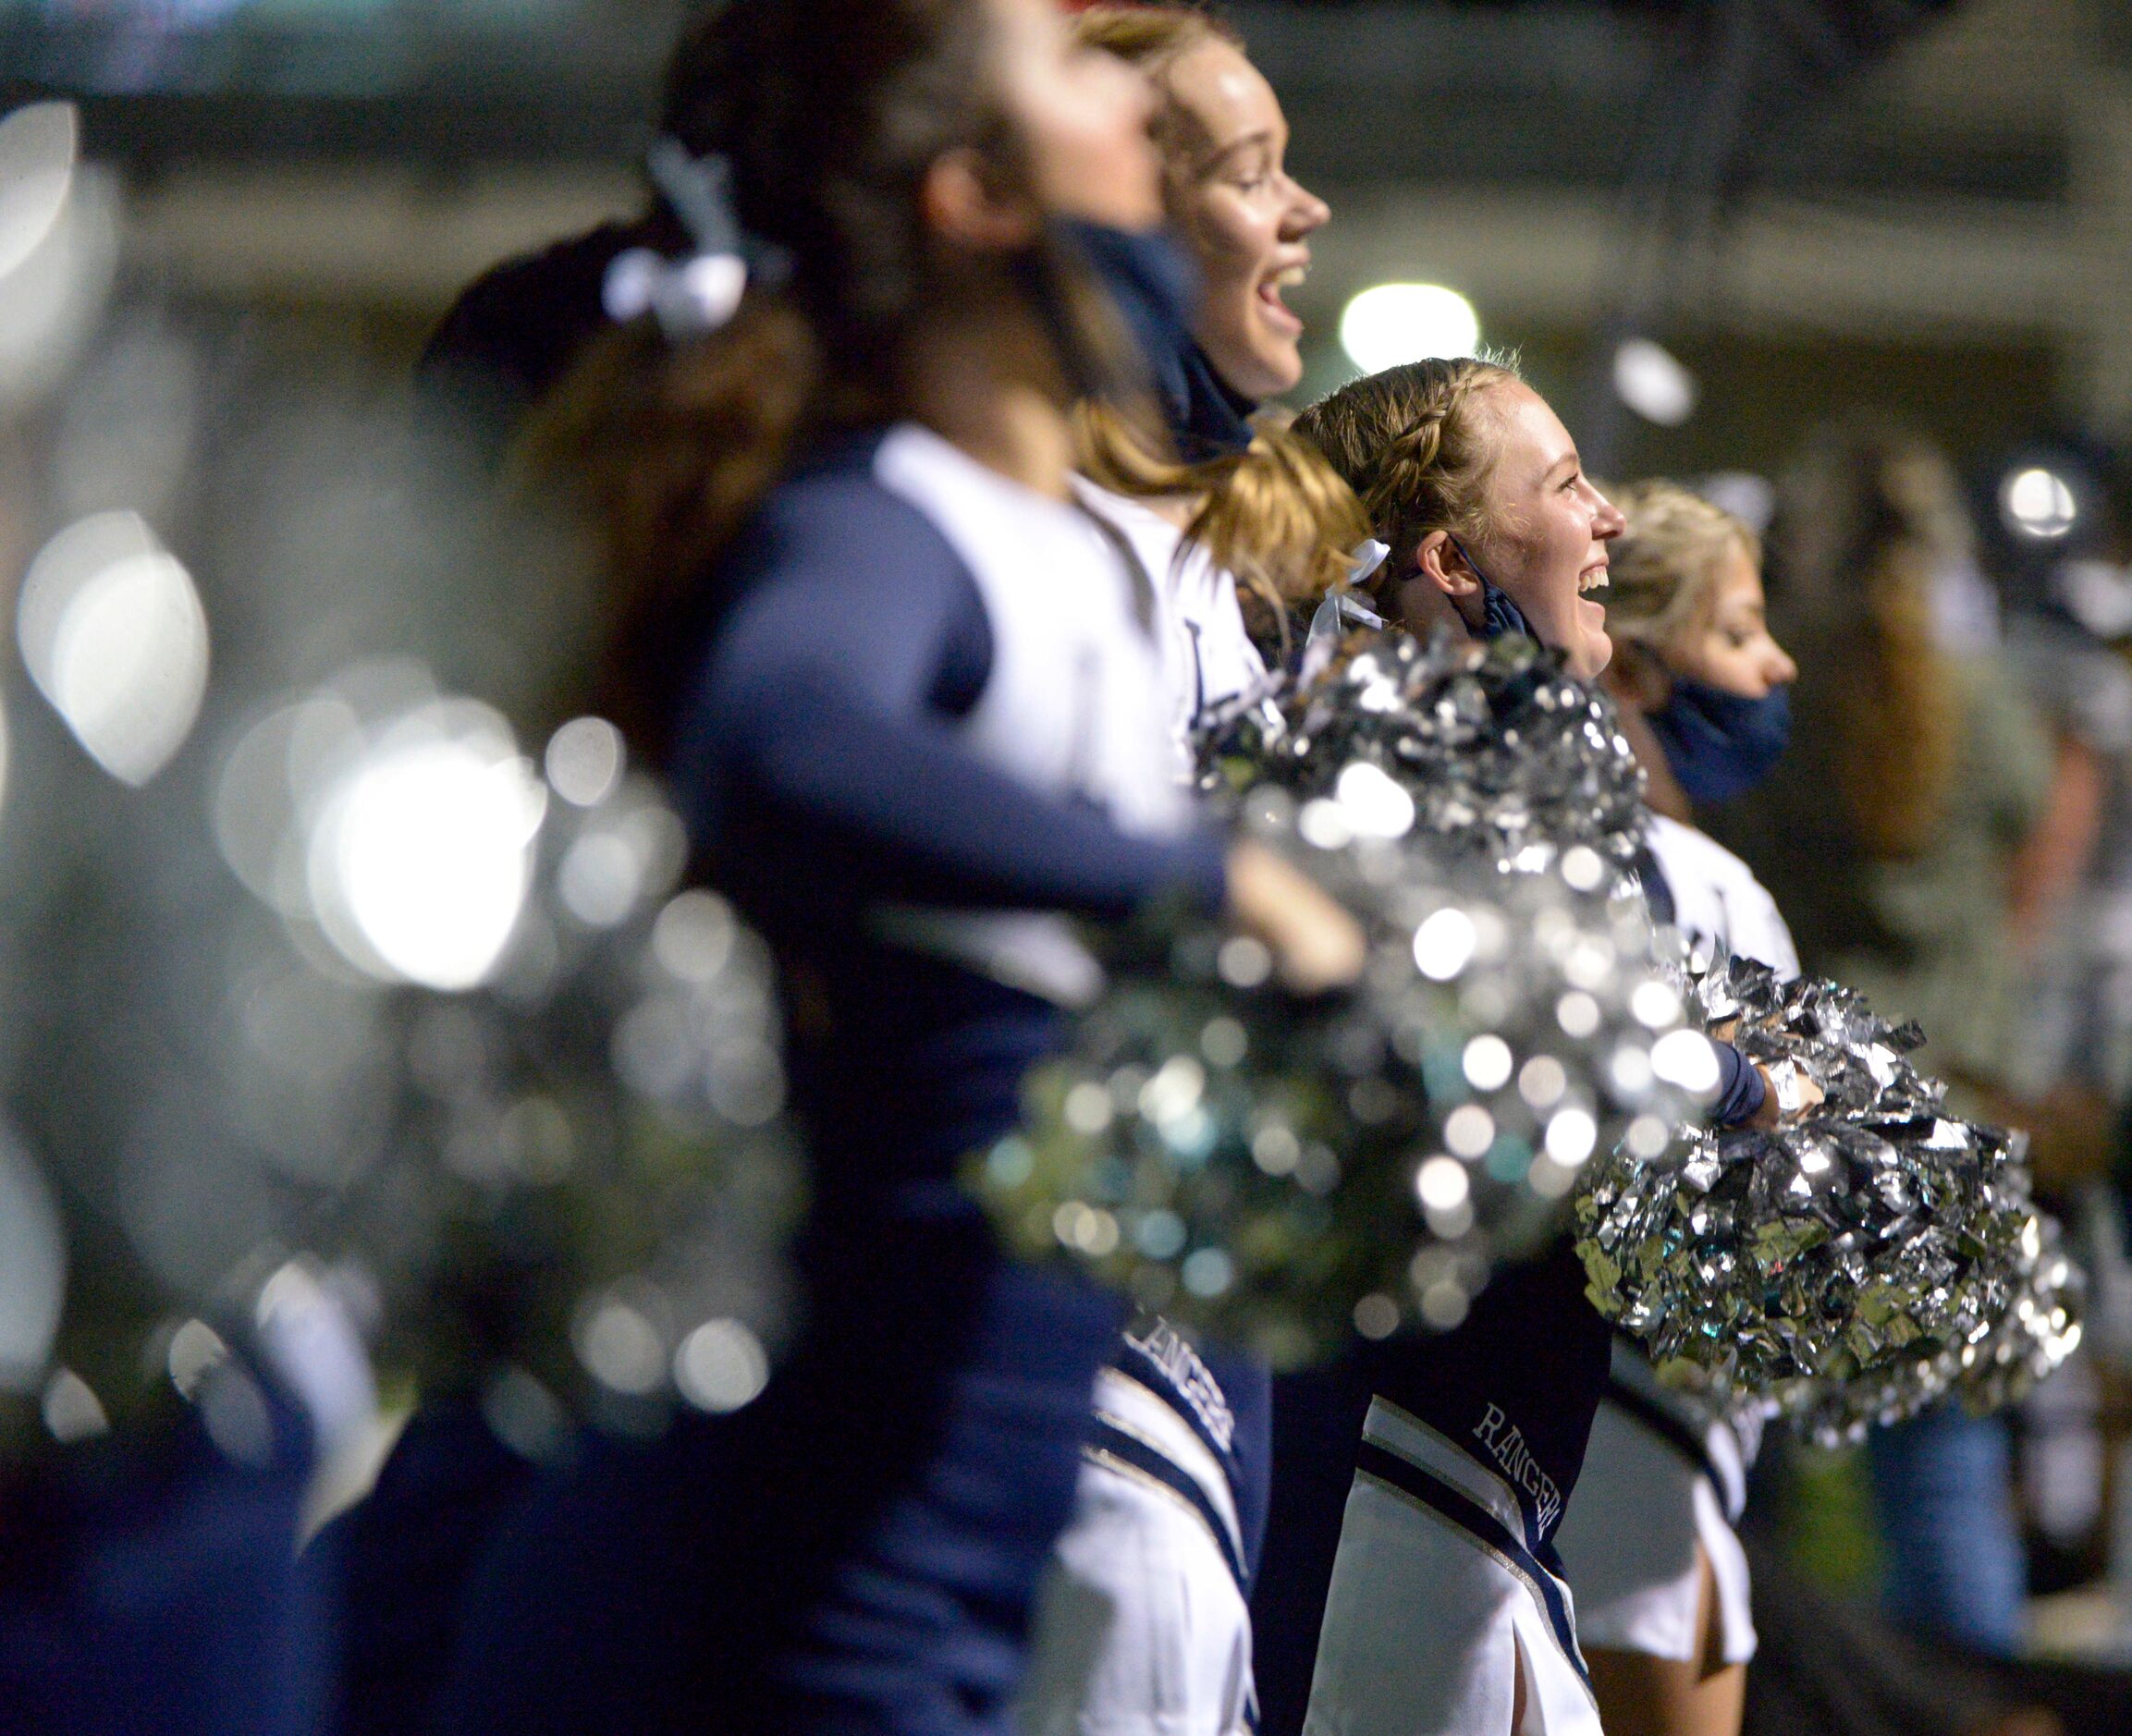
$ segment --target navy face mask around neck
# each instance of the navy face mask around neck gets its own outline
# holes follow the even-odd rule
[[[1743,794],[1768,776],[1788,747],[1791,717],[1787,687],[1776,687],[1759,699],[1740,696],[1686,678],[1674,678],[1668,704],[1648,717],[1677,780],[1692,802],[1718,804]]]
[[[1198,275],[1191,258],[1166,229],[1129,231],[1079,219],[1053,219],[1051,231],[1084,263],[1119,314],[1150,376],[1163,391],[1191,345],[1190,321],[1198,296]]]
[[[1509,634],[1516,634],[1542,642],[1518,607],[1507,593],[1490,581],[1463,542],[1453,535],[1451,540],[1481,584],[1484,613],[1484,621],[1477,636],[1487,641]]]

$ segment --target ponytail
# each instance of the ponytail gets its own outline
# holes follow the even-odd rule
[[[706,582],[733,537],[781,477],[823,416],[827,370],[814,324],[791,298],[778,290],[751,288],[731,320],[718,330],[677,345],[668,342],[653,319],[641,319],[601,336],[549,401],[528,434],[517,467],[527,481],[568,480],[594,531],[609,588],[607,639],[594,677],[591,701],[654,763],[662,762],[686,669],[677,660],[700,636],[724,600]]]
[[[995,23],[983,0],[731,0],[705,8],[684,35],[669,71],[660,132],[700,166],[717,165],[714,222],[660,176],[668,212],[700,248],[743,238],[751,277],[732,318],[709,333],[664,335],[656,320],[641,316],[597,339],[530,429],[519,471],[540,483],[565,483],[584,507],[607,577],[607,631],[592,696],[653,764],[664,762],[687,667],[723,604],[715,575],[736,534],[801,452],[827,428],[894,413],[895,371],[910,334],[939,307],[943,284],[916,196],[928,167],[947,153],[967,149],[1011,165],[1016,142],[992,70]]]

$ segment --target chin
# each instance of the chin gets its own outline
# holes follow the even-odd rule
[[[1300,382],[1303,372],[1299,349],[1292,343],[1284,343],[1279,336],[1246,325],[1242,331],[1197,334],[1198,341],[1222,381],[1240,396],[1256,402],[1291,391]]]
[[[1282,337],[1269,337],[1258,348],[1258,370],[1268,385],[1260,397],[1279,397],[1283,393],[1291,393],[1303,384],[1303,349]]]
[[[1256,376],[1254,387],[1245,394],[1261,399],[1280,396],[1292,391],[1300,384],[1304,371],[1299,347],[1270,335],[1255,347],[1253,372]]]
[[[1613,647],[1610,637],[1604,630],[1593,630],[1584,634],[1564,661],[1569,673],[1587,682],[1595,682],[1611,663]]]

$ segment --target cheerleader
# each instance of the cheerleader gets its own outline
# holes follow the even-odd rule
[[[1075,17],[1076,37],[1138,67],[1158,95],[1153,133],[1162,154],[1165,212],[1188,271],[1188,296],[1142,299],[1134,304],[1163,423],[1153,441],[1124,426],[1114,407],[1092,404],[1083,411],[1084,497],[1134,540],[1166,603],[1164,642],[1180,741],[1208,710],[1262,684],[1268,672],[1260,642],[1280,643],[1290,611],[1347,577],[1350,553],[1367,533],[1358,503],[1317,452],[1260,413],[1264,401],[1293,389],[1302,378],[1301,322],[1281,299],[1309,270],[1309,238],[1329,217],[1326,203],[1294,179],[1284,165],[1288,126],[1275,93],[1227,25],[1195,7],[1094,6]]]
[[[1165,898],[1227,907],[1305,988],[1352,978],[1362,954],[1354,923],[1275,858],[1190,832],[1169,754],[1151,605],[1132,564],[1071,497],[1069,406],[1126,364],[1092,294],[1117,251],[1105,242],[1160,219],[1145,84],[1109,57],[1075,47],[1044,0],[735,0],[705,21],[683,58],[684,138],[661,162],[700,252],[679,266],[630,260],[646,313],[591,356],[557,409],[546,447],[581,469],[619,587],[611,707],[671,778],[715,873],[776,948],[787,992],[793,1096],[815,1152],[804,1334],[762,1399],[731,1419],[682,1421],[649,1448],[596,1440],[501,1525],[471,1589],[469,1629],[436,1719],[445,1728],[953,1732],[999,1730],[1019,1683],[1033,1585],[1070,1510],[1091,1387],[1116,1339],[1114,1306],[1080,1284],[1009,1265],[955,1178],[962,1159],[1014,1125],[1022,1072],[1060,1040],[1060,1001],[1088,993],[1093,967],[1057,913],[1113,919]]]
[[[1319,1440],[1359,1424],[1360,1443],[1343,1459],[1353,1475],[1339,1519],[1276,1500],[1275,1526],[1293,1511],[1305,1542],[1289,1571],[1308,1577],[1308,1536],[1335,1534],[1305,1730],[1351,1736],[1424,1730],[1434,1736],[1500,1736],[1503,1730],[1598,1736],[1600,1719],[1553,1538],[1576,1482],[1609,1366],[1609,1331],[1584,1296],[1585,1274],[1565,1239],[1550,1255],[1496,1278],[1456,1330],[1368,1347],[1334,1392],[1317,1394]],[[1374,591],[1380,611],[1417,631],[1449,622],[1476,637],[1519,630],[1552,647],[1571,675],[1596,679],[1612,654],[1603,606],[1590,594],[1603,587],[1624,516],[1584,475],[1574,441],[1544,400],[1505,365],[1472,360],[1415,363],[1357,381],[1304,413],[1295,423],[1354,487],[1390,554]],[[1722,1089],[1713,1112],[1727,1123],[1774,1118],[1775,1099],[1761,1073],[1729,1046],[1720,1045]],[[1309,1589],[1289,1584],[1284,1613],[1297,1626]]]
[[[1660,481],[1634,485],[1618,497],[1629,527],[1611,550],[1607,623],[1616,651],[1603,678],[1648,774],[1651,807],[1648,838],[1660,875],[1646,886],[1699,958],[1748,957],[1795,977],[1796,952],[1773,900],[1745,863],[1689,824],[1692,804],[1726,802],[1767,776],[1788,741],[1787,690],[1797,669],[1766,626],[1757,537],[1741,520],[1682,488]],[[1746,1556],[1735,1532],[1760,1426],[1758,1413],[1722,1415],[1660,1384],[1647,1358],[1617,1336],[1607,1388],[1557,1543],[1576,1603],[1578,1627],[1609,1736],[1737,1736],[1744,1708],[1746,1669],[1755,1651]]]
[[[1152,359],[1165,439],[1144,440],[1105,404],[1084,406],[1082,500],[1125,536],[1154,580],[1182,770],[1189,767],[1191,730],[1211,709],[1265,683],[1268,670],[1239,599],[1277,633],[1292,605],[1342,579],[1367,528],[1352,493],[1307,445],[1249,419],[1262,396],[1292,388],[1301,378],[1300,324],[1279,299],[1308,263],[1307,237],[1326,219],[1325,206],[1284,172],[1285,123],[1274,93],[1228,30],[1195,9],[1094,7],[1075,18],[1078,38],[1138,66],[1154,82],[1167,215],[1196,274],[1144,271],[1146,283],[1195,284],[1191,297],[1143,297],[1135,322]],[[1041,1613],[1020,1722],[1026,1731],[1089,1736],[1232,1736],[1256,1721],[1248,1599],[1263,1534],[1270,1454],[1270,1379],[1262,1363],[1218,1346],[1195,1346],[1158,1318],[1135,1323],[1097,1384],[1095,1432],[1085,1445],[1074,1520],[1060,1542]]]

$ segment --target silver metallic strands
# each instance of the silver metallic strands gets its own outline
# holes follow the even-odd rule
[[[1332,1352],[1354,1332],[1381,1339],[1410,1319],[1441,1330],[1459,1324],[1496,1261],[1534,1252],[1559,1228],[1572,1190],[1594,1154],[1624,1142],[1655,1157],[1716,1069],[1707,1041],[1682,1027],[1683,1006],[1650,958],[1651,935],[1639,904],[1594,895],[1608,872],[1595,850],[1573,845],[1548,868],[1511,877],[1471,859],[1449,877],[1396,831],[1403,792],[1364,760],[1328,778],[1331,793],[1299,804],[1280,787],[1256,789],[1241,803],[1247,830],[1292,853],[1359,916],[1372,947],[1364,980],[1351,995],[1300,1000],[1277,986],[1264,947],[1202,924],[1177,930],[1146,969],[1117,972],[1112,991],[1082,1022],[1074,1053],[1035,1078],[1025,1129],[985,1155],[977,1180],[1012,1239],[1028,1253],[1070,1252],[1170,1317],[1219,1331],[1289,1366]]]
[[[1428,643],[1396,632],[1352,638],[1341,658],[1300,686],[1219,718],[1199,741],[1202,787],[1231,801],[1256,786],[1277,785],[1302,800],[1332,796],[1365,766],[1410,797],[1414,835],[1433,840],[1446,860],[1479,858],[1508,873],[1544,870],[1579,844],[1597,854],[1613,879],[1630,869],[1641,837],[1643,776],[1609,700],[1562,673],[1555,657],[1529,640],[1510,635],[1480,646],[1441,635]]]
[[[758,1393],[790,1316],[785,1239],[801,1211],[802,1160],[787,1123],[778,1009],[767,948],[713,892],[678,888],[687,847],[680,824],[646,780],[628,770],[619,731],[596,717],[564,725],[536,768],[489,709],[437,691],[418,669],[364,667],[260,719],[227,756],[217,796],[218,837],[230,867],[280,919],[281,942],[258,947],[227,1064],[232,1092],[279,1087],[251,1134],[267,1143],[333,1128],[356,1179],[313,1229],[318,1242],[372,1273],[385,1302],[387,1356],[427,1373],[475,1376],[521,1435],[560,1402],[625,1430],[656,1427],[676,1400],[701,1410],[732,1411]]]
[[[2078,1279],[2030,1197],[2022,1135],[1951,1119],[1942,1112],[1943,1085],[1918,1073],[1906,1057],[1921,1039],[1915,1027],[1891,1028],[1856,993],[1824,981],[1779,982],[1766,967],[1736,960],[1695,980],[1691,995],[1706,1028],[1726,1035],[1774,1078],[1781,1096],[1802,1071],[1821,1087],[1826,1100],[1804,1118],[1773,1131],[1696,1129],[1683,1161],[1655,1162],[1624,1147],[1598,1167],[1577,1205],[1582,1255],[1600,1310],[1643,1339],[1659,1363],[1685,1363],[1705,1372],[1718,1390],[1767,1395],[1818,1438],[1832,1441],[1913,1412],[1960,1382],[1977,1400],[1994,1402],[2065,1357],[2078,1336],[2073,1316]]]

